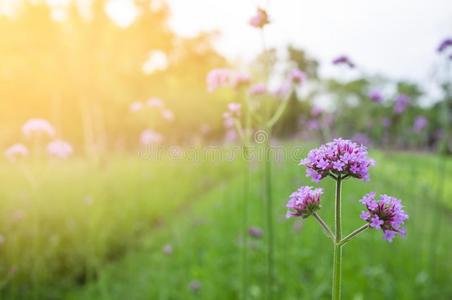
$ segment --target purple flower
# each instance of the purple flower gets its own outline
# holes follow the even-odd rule
[[[73,152],[73,149],[71,145],[65,141],[61,140],[57,140],[50,142],[47,147],[47,150],[49,154],[50,155],[57,158],[65,159],[69,157]]]
[[[410,100],[410,97],[404,94],[401,94],[396,97],[394,107],[394,111],[396,114],[400,114],[404,112],[407,108],[409,104]]]
[[[320,128],[320,122],[318,120],[314,119],[309,119],[311,120],[308,120],[307,124],[306,124],[309,129],[312,130],[316,130]]]
[[[138,101],[134,101],[134,103],[133,101],[129,107],[129,111],[133,112],[137,112],[141,110],[143,106],[143,104],[142,103]]]
[[[306,74],[300,70],[299,69],[295,69],[291,71],[290,75],[291,81],[295,84],[301,84],[305,82],[306,78]]]
[[[163,118],[167,121],[171,122],[172,121],[173,121],[175,117],[173,111],[172,111],[169,109],[164,109],[161,113]]]
[[[235,130],[230,129],[226,131],[224,140],[225,140],[226,143],[230,143],[236,141],[238,138],[238,136]]]
[[[417,133],[420,133],[423,129],[427,127],[428,123],[428,121],[426,117],[422,116],[418,116],[415,120],[413,126],[413,131]]]
[[[312,105],[311,112],[311,116],[315,118],[318,117],[323,113],[323,109],[321,107],[314,105],[313,107]]]
[[[262,28],[266,25],[270,23],[269,17],[267,12],[263,9],[261,8],[257,8],[256,14],[252,17],[250,18],[249,23],[252,26],[256,28]]]
[[[240,115],[241,105],[241,104],[233,102],[232,102],[228,104],[228,109],[232,116],[236,116]]]
[[[208,73],[206,81],[207,81],[208,90],[209,92],[213,92],[220,88],[228,87],[230,86],[231,78],[231,73],[232,71],[228,69],[214,69]]]
[[[162,251],[164,254],[169,256],[170,255],[173,253],[173,248],[170,244],[166,244],[162,249]]]
[[[15,162],[16,161],[20,158],[21,158],[25,157],[29,155],[29,151],[28,151],[27,147],[22,144],[16,143],[18,144],[15,144],[6,149],[4,153],[8,160]]]
[[[289,200],[287,204],[288,211],[286,215],[287,218],[292,217],[298,217],[307,218],[313,213],[320,208],[320,197],[324,191],[320,188],[314,190],[312,187],[306,186],[301,187],[295,192],[290,195]]]
[[[189,287],[191,291],[195,293],[198,292],[201,288],[202,287],[201,282],[197,280],[194,280],[190,282]]]
[[[258,83],[252,86],[251,85],[250,92],[249,90],[251,96],[261,95],[265,94],[267,91],[266,85],[262,83]]]
[[[335,65],[345,65],[349,67],[349,68],[353,68],[355,67],[354,63],[350,60],[350,58],[344,55],[342,55],[337,57],[331,62]]]
[[[45,135],[51,137],[55,135],[55,130],[54,128],[47,120],[43,119],[30,119],[23,125],[22,130],[23,133],[28,139],[29,137]]]
[[[452,38],[447,38],[443,40],[438,47],[437,50],[438,53],[442,53],[442,52],[446,51],[446,49],[452,46]]]
[[[161,134],[157,132],[150,129],[146,129],[141,133],[140,138],[140,143],[145,146],[154,144],[158,144],[162,142],[163,138]]]
[[[404,210],[400,200],[396,198],[386,195],[381,195],[379,201],[375,200],[375,193],[372,192],[365,195],[360,201],[364,206],[365,204],[367,210],[362,212],[360,218],[369,223],[370,228],[382,230],[384,234],[383,238],[388,241],[391,242],[396,235],[405,236],[406,230],[402,227],[408,218],[408,216]]]
[[[388,128],[392,125],[392,123],[390,119],[388,118],[384,118],[382,121],[382,123],[383,127]]]
[[[249,75],[231,70],[227,69],[214,69],[209,72],[206,79],[209,92],[213,92],[220,88],[239,88],[248,85],[250,81]]]
[[[365,146],[359,145],[349,140],[345,140],[339,138],[316,149],[311,150],[306,158],[299,163],[307,167],[306,175],[317,182],[329,175],[335,175],[350,176],[367,181],[369,177],[368,171],[369,167],[374,165],[375,161],[368,158],[367,148]]]
[[[370,100],[376,103],[380,103],[384,100],[384,96],[383,95],[380,91],[374,90],[369,92],[368,97]]]
[[[261,229],[257,227],[250,227],[248,230],[249,237],[250,236],[254,238],[259,239],[262,237],[263,233],[262,229]]]
[[[272,91],[272,94],[276,97],[283,97],[287,95],[290,92],[291,88],[291,84],[288,82],[283,82],[282,84]]]
[[[224,121],[224,125],[226,128],[230,128],[234,127],[236,119],[236,118],[240,116],[241,108],[241,104],[232,102],[228,104],[228,111],[224,112],[223,115]]]
[[[229,112],[225,112],[223,115],[224,119],[224,123],[223,123],[225,127],[229,129],[234,127],[235,125],[235,119],[233,118],[232,117]]]

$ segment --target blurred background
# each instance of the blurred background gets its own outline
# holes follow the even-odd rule
[[[278,299],[329,299],[331,256],[321,231],[312,224],[284,220],[285,206],[289,194],[301,184],[310,184],[298,162],[310,148],[340,136],[368,146],[377,163],[370,183],[353,183],[344,190],[351,219],[345,230],[351,230],[359,224],[357,200],[373,188],[402,198],[410,215],[407,238],[388,245],[373,231],[345,250],[344,299],[452,299],[449,275],[452,265],[449,253],[452,203],[451,130],[452,111],[452,2],[444,0],[365,3],[358,1],[307,1],[57,0],[0,0],[0,146],[5,154],[0,163],[0,294],[2,299],[252,299],[265,299],[265,261],[267,236],[264,223],[262,193],[263,168],[258,161],[252,162],[247,232],[239,219],[243,184],[243,160],[223,159],[240,145],[239,136],[225,124],[223,113],[242,95],[230,88],[210,93],[205,79],[212,69],[234,69],[251,75],[251,83],[265,83],[265,101],[280,102],[286,78],[294,68],[305,72],[307,80],[288,94],[288,105],[274,129],[272,143],[290,154],[274,161],[275,279],[274,292]],[[271,23],[262,31],[247,24],[259,6],[267,9]],[[248,248],[247,288],[243,291],[240,252]],[[331,223],[333,205],[325,203],[325,218]],[[214,149],[217,156],[213,159],[198,155]]]

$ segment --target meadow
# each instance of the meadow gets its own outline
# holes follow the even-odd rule
[[[259,162],[252,164],[251,196],[247,200],[242,197],[243,179],[240,175],[241,161],[214,161],[185,158],[181,159],[147,160],[142,157],[118,155],[101,163],[70,160],[63,165],[56,161],[29,163],[29,173],[36,176],[36,184],[33,188],[24,178],[18,167],[4,165],[1,172],[2,190],[2,232],[7,232],[1,246],[3,278],[2,299],[235,299],[239,297],[241,281],[241,247],[248,247],[248,299],[263,299],[265,289],[265,274],[266,237],[262,183],[263,175]],[[344,186],[344,233],[361,224],[358,216],[362,207],[356,203],[367,191],[374,190],[396,195],[403,200],[410,218],[407,224],[408,237],[389,244],[381,240],[381,234],[371,231],[348,244],[343,252],[345,261],[343,291],[344,299],[449,299],[452,295],[448,273],[452,266],[449,252],[452,242],[447,230],[451,225],[451,189],[452,171],[451,160],[427,154],[372,152],[371,156],[377,160],[378,170],[372,171],[370,183],[349,181]],[[275,295],[279,299],[326,299],[330,298],[331,252],[327,238],[313,220],[287,220],[285,216],[287,196],[300,184],[312,185],[297,160],[287,159],[274,163],[275,277]],[[243,239],[241,213],[244,201],[248,201],[249,217],[247,226],[259,232]],[[321,214],[327,222],[332,223],[333,195],[326,191]],[[444,167],[446,176],[442,191],[438,168]],[[327,188],[334,183],[326,181],[321,184]]]
[[[394,6],[391,1],[329,5],[283,1],[247,3],[226,1],[126,0],[0,0],[0,99],[0,148],[4,155],[0,162],[0,299],[15,300],[236,300],[290,300],[294,299],[373,300],[452,299],[450,276],[452,268],[450,228],[452,224],[452,40],[445,3],[407,3]],[[418,16],[427,6],[430,13],[420,20]]]

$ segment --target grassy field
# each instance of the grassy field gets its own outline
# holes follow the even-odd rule
[[[3,164],[0,170],[0,179],[2,183],[0,209],[0,233],[3,239],[0,247],[1,299],[61,299],[60,291],[69,287],[80,286],[93,280],[106,264],[116,260],[136,247],[144,236],[152,236],[154,231],[173,218],[172,213],[186,208],[205,191],[209,190],[220,181],[229,178],[234,168],[233,164],[212,168],[210,164],[185,160],[148,160],[133,156],[127,157],[119,156],[102,163],[88,162],[80,160],[39,162],[26,162],[20,165]]]
[[[36,182],[32,187],[17,167],[7,166],[1,169],[2,190],[1,225],[4,241],[0,249],[3,282],[2,299],[237,299],[240,291],[241,252],[243,247],[248,247],[248,299],[264,299],[266,240],[261,170],[258,164],[253,164],[250,198],[245,200],[242,195],[243,179],[239,163],[182,160],[164,161],[150,161],[134,158],[116,157],[106,164],[91,164],[75,160],[61,164],[31,165],[29,173],[34,175]],[[383,241],[380,232],[370,231],[344,248],[343,299],[452,299],[452,287],[449,283],[452,260],[449,253],[452,243],[448,229],[452,225],[451,198],[452,163],[426,154],[388,153],[375,152],[371,154],[377,161],[370,182],[347,180],[343,190],[344,234],[362,224],[358,216],[363,207],[357,201],[367,192],[387,193],[403,199],[409,216],[407,239],[396,239],[391,245]],[[276,299],[328,299],[330,292],[331,270],[331,244],[312,218],[303,222],[285,219],[285,205],[289,194],[301,184],[315,185],[304,176],[305,170],[292,160],[274,163],[274,194]],[[249,207],[249,225],[264,229],[262,238],[248,238],[245,246],[241,220],[242,208],[246,200]],[[326,190],[320,214],[332,225],[333,182],[326,181],[322,183]],[[438,171],[447,174],[442,191]],[[165,253],[162,248],[172,247],[172,254]],[[190,286],[194,282],[201,287],[195,291]]]

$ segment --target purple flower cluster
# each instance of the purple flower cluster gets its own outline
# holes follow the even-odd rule
[[[249,23],[252,27],[258,28],[262,28],[266,25],[270,23],[269,17],[267,12],[263,9],[261,8],[257,8],[256,14],[252,17],[250,18]]]
[[[306,78],[306,74],[300,70],[299,69],[295,69],[291,71],[290,75],[291,81],[295,84],[301,84],[305,82]]]
[[[226,128],[232,128],[235,124],[235,120],[240,116],[241,108],[241,104],[232,102],[228,104],[228,111],[224,112],[223,115],[224,120],[224,124]]]
[[[415,120],[413,126],[413,130],[415,133],[419,133],[425,128],[428,126],[428,121],[426,117],[422,116],[418,116]]]
[[[374,90],[369,92],[368,97],[370,100],[376,103],[380,103],[384,100],[384,96],[383,95],[380,91],[376,90]]]
[[[239,88],[248,84],[249,84],[250,80],[249,75],[228,69],[212,69],[208,74],[206,80],[209,92],[213,92],[220,88]]]
[[[286,215],[287,218],[292,217],[298,217],[307,218],[313,213],[320,208],[320,197],[324,191],[320,188],[314,189],[308,186],[304,186],[299,188],[296,192],[292,193],[287,204],[288,211]]]
[[[452,47],[452,38],[447,38],[441,42],[437,49],[437,52],[440,53],[441,53],[447,50],[447,48]]]
[[[248,233],[250,237],[254,238],[259,239],[262,237],[263,233],[262,229],[261,229],[257,227],[249,227],[248,229]]]
[[[401,94],[397,96],[395,100],[394,111],[396,114],[400,114],[404,112],[407,108],[409,104],[410,100],[410,97],[404,94]]]
[[[368,157],[367,149],[365,146],[359,145],[349,140],[345,140],[339,138],[316,149],[311,150],[306,158],[299,163],[307,167],[306,174],[316,182],[317,182],[329,175],[351,176],[363,180],[368,180],[369,176],[368,171],[369,167],[374,165],[376,162]]]
[[[404,210],[400,200],[396,198],[386,195],[381,195],[379,201],[375,200],[375,193],[372,192],[365,195],[360,201],[367,209],[367,211],[363,211],[360,216],[364,221],[368,222],[370,227],[378,230],[382,230],[384,234],[383,238],[388,241],[391,242],[396,235],[405,236],[406,232],[404,228],[402,227],[404,223],[408,218],[408,216]]]
[[[345,65],[349,67],[350,68],[354,68],[355,66],[355,65],[350,59],[350,58],[344,55],[342,55],[337,57],[331,62],[335,65]]]

